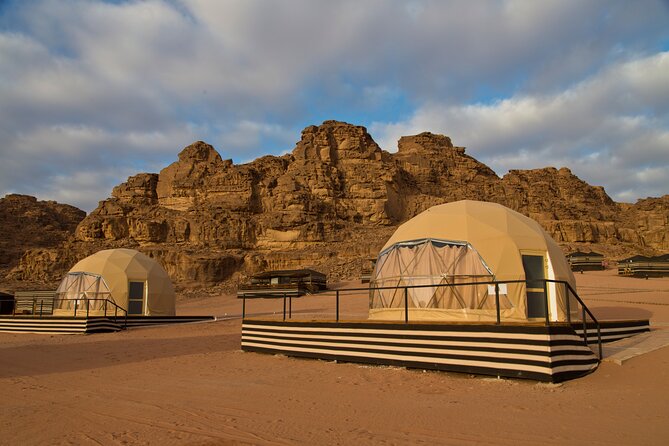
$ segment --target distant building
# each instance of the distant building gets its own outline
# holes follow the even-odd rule
[[[652,257],[648,257],[640,255],[637,255],[618,261],[618,275],[637,277],[662,277],[669,276],[669,254],[664,254],[664,255]]]
[[[317,293],[327,288],[327,284],[326,275],[317,271],[309,269],[299,269],[295,270],[279,270],[262,272],[252,276],[249,283],[239,285],[237,293],[237,297],[294,297],[309,294]]]
[[[592,252],[584,252],[576,251],[566,256],[572,271],[580,271],[601,270],[605,269],[604,257],[603,254]]]

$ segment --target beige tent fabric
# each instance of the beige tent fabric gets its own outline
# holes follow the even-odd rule
[[[484,278],[500,281],[526,280],[521,254],[544,255],[548,267],[546,278],[567,281],[575,290],[575,280],[567,262],[559,247],[537,222],[504,206],[494,203],[464,200],[432,207],[400,226],[382,249],[372,279],[372,285],[391,282],[386,279],[391,276],[398,285],[425,283],[466,283],[485,280],[481,273],[481,265],[487,267],[493,275]],[[450,291],[436,292],[439,305],[420,305],[428,299],[424,296],[418,299],[412,297],[409,308],[422,309],[409,315],[411,319],[495,320],[494,295],[489,299],[487,286],[477,284],[466,291],[459,286],[457,295]],[[525,283],[507,284],[507,294],[500,298],[502,317],[507,320],[519,321],[527,320]],[[454,244],[449,248],[431,248],[428,254],[421,252],[423,262],[431,264],[407,269],[406,265],[422,261],[414,255],[420,251],[404,250],[392,271],[388,270],[388,254],[393,246],[409,241],[434,240],[449,241]],[[370,319],[403,319],[404,297],[389,299],[390,291],[372,293],[370,301]],[[564,286],[548,285],[549,317],[555,321],[566,319]],[[465,261],[453,262],[454,257],[446,252],[455,252],[457,246],[470,246],[468,250],[460,249],[461,254],[471,252]],[[436,277],[441,274],[443,278],[429,282],[426,277]],[[575,300],[570,302],[572,310],[576,308]],[[435,270],[429,270],[440,262],[440,266]],[[403,275],[397,272],[404,266]],[[454,270],[445,265],[458,266]],[[380,299],[375,298],[377,294],[383,295]]]
[[[152,316],[175,316],[175,295],[173,286],[169,277],[166,272],[159,263],[147,256],[135,250],[129,249],[111,249],[100,251],[80,261],[71,268],[70,273],[83,272],[101,276],[108,287],[113,301],[122,308],[128,309],[128,294],[130,282],[144,282],[144,296],[143,315]]]

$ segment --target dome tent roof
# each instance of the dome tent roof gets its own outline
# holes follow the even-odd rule
[[[523,256],[535,255],[544,257],[546,265],[546,278],[566,281],[575,288],[574,277],[560,248],[536,221],[497,203],[464,200],[432,207],[401,225],[390,238],[382,249],[382,254],[393,246],[404,242],[433,239],[468,244],[479,254],[483,262],[490,270],[496,281],[526,280],[525,271],[523,264]],[[505,311],[510,319],[527,319],[527,307],[524,284],[514,286],[510,284],[508,297],[513,307]],[[551,317],[558,318],[564,311],[561,304],[564,299],[564,292],[549,284],[549,296],[554,299]],[[377,270],[376,276],[382,272]]]
[[[112,297],[117,304],[126,309],[128,308],[128,291],[130,282],[140,282],[144,284],[144,295],[143,315],[169,316],[175,314],[175,294],[170,278],[162,266],[153,259],[136,250],[120,248],[100,251],[80,261],[71,268],[70,272],[86,272],[101,275],[109,287]]]

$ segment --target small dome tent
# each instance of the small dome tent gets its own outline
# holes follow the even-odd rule
[[[91,310],[102,311],[102,302],[106,299],[127,310],[129,315],[158,316],[175,316],[175,294],[170,278],[159,263],[147,256],[133,249],[110,249],[100,251],[76,263],[64,278],[57,291],[54,306],[54,312],[61,313],[73,310],[73,300],[88,299]]]
[[[521,322],[545,317],[547,301],[549,318],[553,321],[566,321],[566,298],[569,294],[564,284],[548,282],[544,279],[566,282],[575,290],[575,280],[568,263],[559,247],[537,222],[519,213],[496,203],[463,200],[430,208],[400,226],[381,250],[372,274],[369,319],[400,320],[405,318],[405,301],[408,302],[409,320],[496,321],[495,286],[488,282],[499,282],[499,298],[501,320]],[[572,312],[577,308],[575,300],[570,300]]]

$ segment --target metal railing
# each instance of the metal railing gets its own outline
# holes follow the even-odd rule
[[[423,288],[476,286],[487,285],[494,285],[496,325],[502,324],[500,301],[500,285],[515,284],[527,284],[527,282],[543,282],[544,292],[543,318],[545,326],[564,324],[564,321],[551,321],[549,311],[549,302],[547,285],[551,283],[564,286],[566,318],[569,325],[574,328],[571,309],[570,296],[573,296],[581,307],[581,319],[583,330],[583,338],[585,345],[589,347],[587,317],[589,316],[594,325],[597,334],[598,354],[599,359],[602,359],[602,348],[601,327],[599,322],[594,315],[569,283],[565,281],[546,279],[534,279],[530,280],[488,281],[460,283],[394,286],[382,287],[348,288],[340,290],[335,290],[335,319],[338,323],[340,319],[340,293],[371,292],[382,290],[403,290],[404,306],[395,308],[404,308],[404,323],[409,323],[409,289]],[[292,301],[294,297],[300,298],[302,296],[290,296],[284,293],[275,295],[249,296],[241,295],[242,303],[242,318],[246,318],[246,299],[256,299],[275,298],[283,299],[283,320],[292,319]],[[285,312],[288,307],[288,313]]]
[[[127,310],[117,304],[109,299],[87,298],[81,298],[79,299],[56,299],[61,302],[73,302],[73,308],[66,308],[73,310],[72,318],[78,317],[76,316],[89,318],[91,311],[91,303],[102,302],[99,309],[93,309],[92,311],[96,312],[95,316],[104,316],[114,320],[117,324],[120,317],[123,321],[123,328],[127,327]],[[27,314],[40,317],[53,315],[54,305],[55,300],[51,299],[27,298],[15,298],[13,316],[17,316],[17,309],[26,308],[32,308]],[[103,314],[96,314],[101,309]]]

